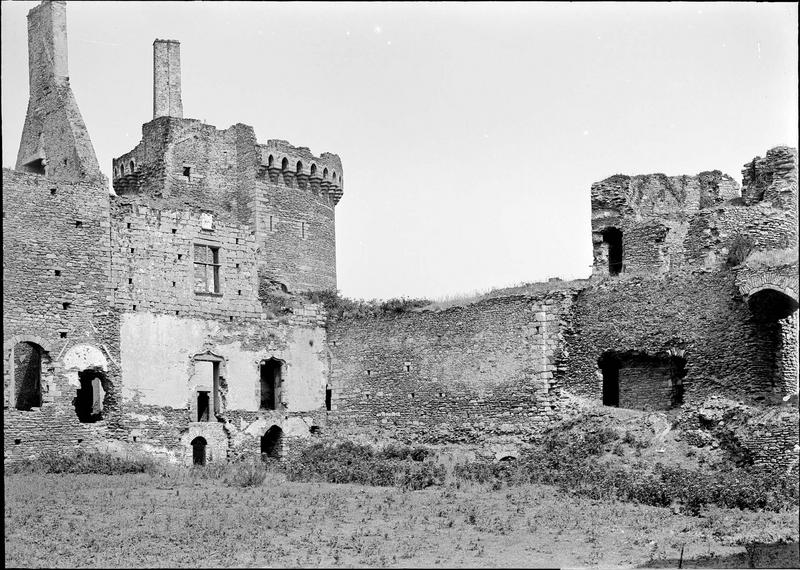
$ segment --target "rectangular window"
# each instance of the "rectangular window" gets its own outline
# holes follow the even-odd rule
[[[220,273],[219,248],[200,244],[194,244],[194,279],[196,292],[211,293],[220,293]]]

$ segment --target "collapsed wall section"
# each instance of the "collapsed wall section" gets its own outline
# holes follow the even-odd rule
[[[569,310],[574,292],[566,291],[541,295],[497,298],[437,312],[427,311],[375,317],[338,319],[330,323],[329,334],[332,365],[330,427],[342,433],[360,433],[376,438],[435,444],[456,443],[482,447],[490,444],[519,443],[538,434],[551,417],[557,404],[558,379],[563,376],[561,368],[565,355],[562,338],[563,318]]]

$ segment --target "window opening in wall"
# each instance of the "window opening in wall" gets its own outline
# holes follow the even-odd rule
[[[28,411],[35,407],[40,407],[42,399],[41,390],[41,375],[43,350],[39,345],[28,342],[20,342],[15,345],[12,351],[14,378],[14,390],[15,406],[16,410]]]
[[[274,159],[273,155],[269,155],[268,158],[268,167],[272,168],[274,163]]]
[[[126,225],[127,229],[131,229],[131,223],[127,223]]]
[[[404,369],[406,372],[410,372],[411,368],[411,364],[410,362],[406,362],[405,364],[404,362]]]
[[[55,270],[55,276],[61,276],[61,270]]]
[[[50,194],[53,195],[55,195],[57,191],[57,189],[55,188],[51,188],[50,190]]]
[[[36,159],[23,165],[23,169],[28,172],[36,174],[45,175],[45,167],[43,159]]]
[[[182,254],[178,254],[177,257],[178,260],[181,260],[182,258]]]
[[[78,220],[76,220],[75,223],[75,227],[78,228],[82,227],[83,223],[82,221]]]
[[[676,407],[681,406],[684,402],[684,390],[683,379],[686,375],[686,361],[684,358],[677,356],[673,356],[670,360],[670,372],[672,388],[671,399],[671,406]]]
[[[172,234],[176,234],[177,233],[177,229],[176,228],[172,228],[172,231],[171,229]]]
[[[283,171],[286,171],[288,169],[288,165],[289,163],[287,158],[283,158],[282,160],[281,167]]]
[[[220,277],[219,248],[198,244],[194,244],[194,268],[195,292],[220,293]]]
[[[67,302],[63,302],[65,303],[62,303],[63,310],[68,310],[71,304],[72,303]]]
[[[623,248],[622,233],[619,229],[611,227],[606,229],[603,233],[603,240],[607,245],[608,251],[609,275],[618,275],[623,270]]]
[[[134,173],[135,169],[135,165],[134,161],[131,161],[130,164],[130,172],[133,173]]]
[[[270,215],[269,218],[269,231],[274,231],[273,220],[273,216]]]
[[[133,279],[131,278],[128,279],[128,284],[133,284]]]
[[[617,407],[619,406],[619,377],[620,361],[612,354],[605,354],[599,359],[598,363],[601,369],[603,382],[602,389],[602,399],[603,405]]]
[[[66,338],[67,336],[67,332],[65,332],[61,331],[60,334],[60,338]]]
[[[135,251],[135,248],[130,248],[130,252],[132,255]]]
[[[208,391],[197,391],[197,422],[210,422],[210,399]]]
[[[332,390],[330,387],[326,387],[325,394],[325,406],[327,411],[331,411],[332,397]]]
[[[105,393],[102,383],[104,376],[102,372],[90,369],[78,373],[80,386],[77,391],[76,399],[74,400],[76,413],[80,422],[85,423],[93,423],[102,419],[103,403]]]
[[[268,458],[279,459],[282,451],[282,439],[283,433],[280,427],[274,425],[269,428],[261,438],[261,450],[262,458]]]
[[[14,444],[17,445],[21,444],[21,439],[17,439],[19,438],[15,439],[14,440]]]
[[[183,176],[187,178],[191,178],[191,167],[186,166],[184,167],[183,168]]]
[[[175,287],[176,286],[176,282],[173,281],[172,283],[172,287]]]
[[[206,450],[207,444],[206,440],[202,437],[197,437],[192,440],[191,444],[193,451],[193,465],[198,465],[202,466],[206,465]]]
[[[301,161],[298,161],[296,165],[296,172],[297,174],[301,174],[302,173],[303,165]]]
[[[272,358],[262,363],[260,369],[260,408],[266,410],[276,410],[279,399],[279,393],[282,374],[282,362],[276,359]]]

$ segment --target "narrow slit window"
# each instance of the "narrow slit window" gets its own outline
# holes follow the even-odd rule
[[[219,248],[199,244],[195,244],[194,249],[194,268],[195,292],[212,293],[220,293],[220,273]]]

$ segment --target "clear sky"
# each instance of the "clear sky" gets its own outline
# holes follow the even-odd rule
[[[141,137],[141,124],[152,119],[152,42],[156,37],[181,41],[184,116],[225,128],[240,121],[253,126],[260,142],[275,138],[342,156],[346,192],[337,209],[338,283],[343,294],[354,297],[445,296],[553,277],[588,277],[591,260],[589,185],[614,174],[692,174],[717,168],[741,181],[742,164],[778,144],[797,146],[798,100],[797,5],[793,3],[444,3],[68,2],[70,81],[104,173],[111,174],[111,159],[132,149]],[[36,2],[2,3],[2,111],[3,167],[14,167],[28,98],[26,13]]]

